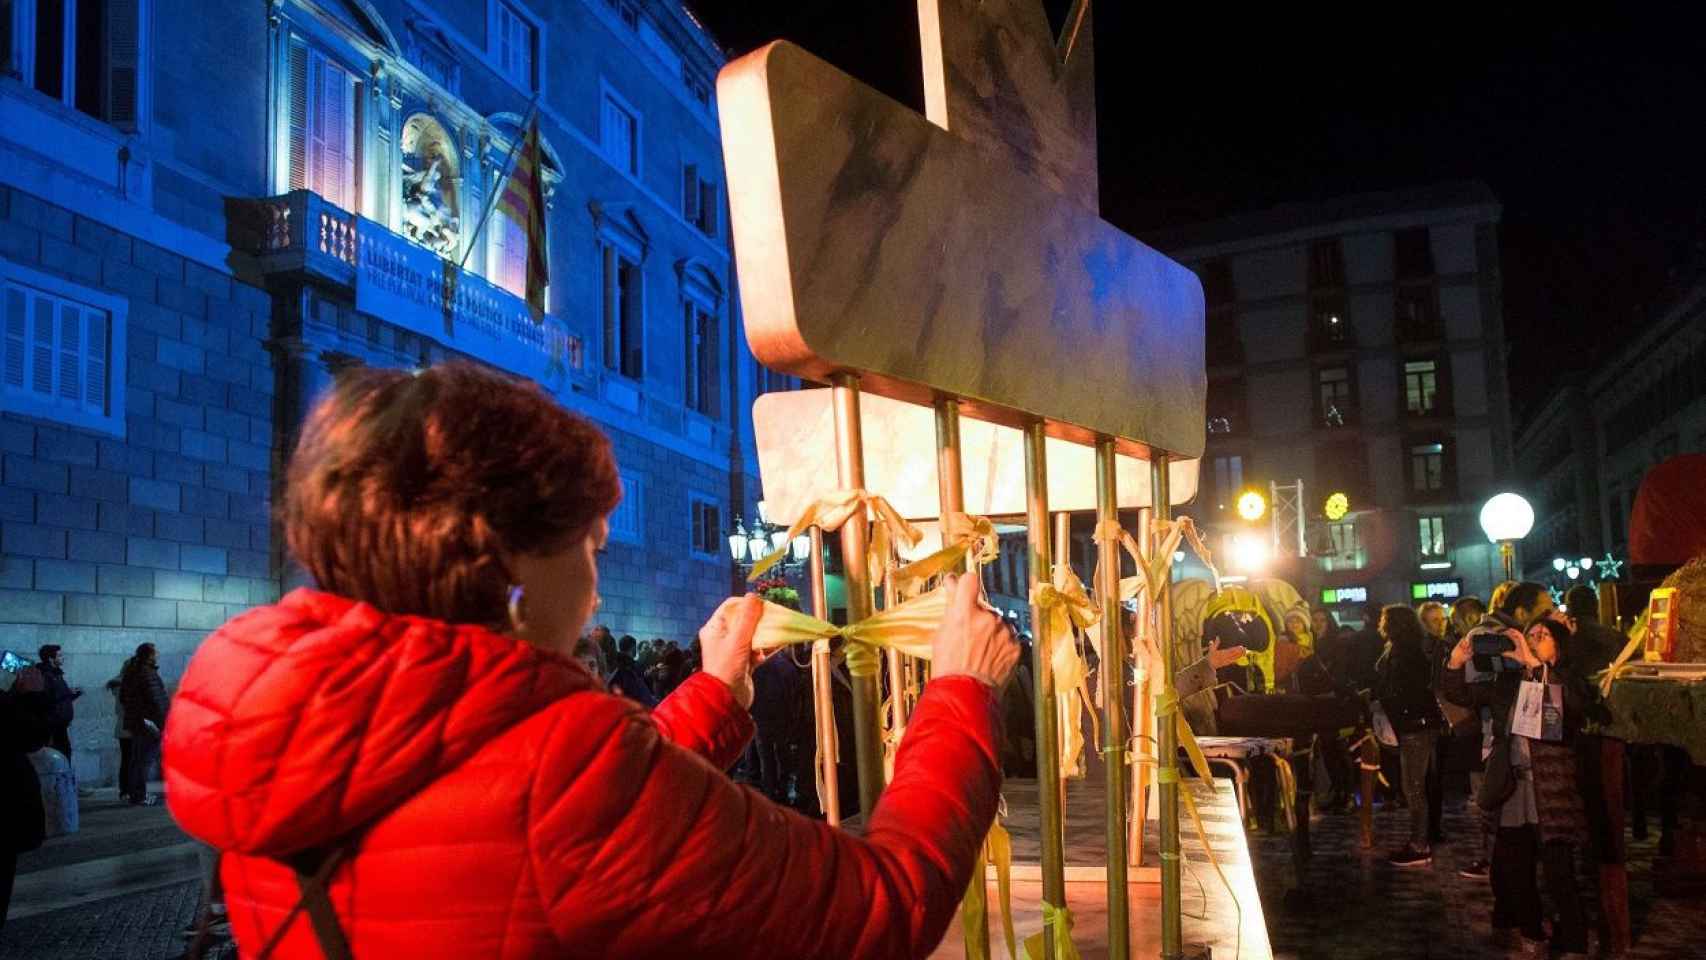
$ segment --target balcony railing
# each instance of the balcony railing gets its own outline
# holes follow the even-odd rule
[[[233,245],[254,254],[264,275],[297,275],[348,290],[357,309],[478,359],[544,381],[582,374],[583,342],[550,316],[536,322],[525,300],[379,224],[336,207],[311,191],[300,190],[247,203],[247,216],[232,217]]]

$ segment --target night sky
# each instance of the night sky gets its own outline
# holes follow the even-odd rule
[[[1484,7],[1406,6],[1405,24],[1369,14],[1260,21],[1233,5],[1198,5],[1202,13],[1155,16],[1156,4],[1106,0],[1095,5],[1102,214],[1141,240],[1147,231],[1297,201],[1465,178],[1487,181],[1501,201],[1507,330],[1513,342],[1513,404],[1519,414],[1564,373],[1593,369],[1596,351],[1635,330],[1706,264],[1706,30],[1683,13],[1574,21],[1487,13]],[[695,0],[691,5],[724,46],[736,56],[779,36],[791,39],[900,101],[923,109],[916,16],[911,0]],[[1058,21],[1066,3],[1049,0],[1050,15]]]

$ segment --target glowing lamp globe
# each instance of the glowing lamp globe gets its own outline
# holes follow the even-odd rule
[[[1266,511],[1267,507],[1266,499],[1258,492],[1254,490],[1249,490],[1242,493],[1239,497],[1236,504],[1238,514],[1246,521],[1255,521],[1260,519]]]
[[[1326,500],[1324,504],[1324,515],[1330,521],[1339,521],[1349,512],[1349,503],[1348,496],[1341,492],[1334,492]]]
[[[1497,543],[1520,540],[1526,537],[1533,528],[1535,516],[1531,506],[1526,499],[1515,493],[1505,492],[1496,495],[1489,499],[1480,511],[1480,525],[1490,541]]]
[[[1557,557],[1553,559],[1552,564],[1554,571],[1563,572],[1568,565],[1567,561],[1561,557]]]

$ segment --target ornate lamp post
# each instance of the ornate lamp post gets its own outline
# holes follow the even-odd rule
[[[731,558],[744,573],[766,556],[788,545],[788,551],[777,566],[777,570],[785,576],[802,570],[810,558],[811,542],[808,536],[797,536],[790,545],[786,540],[787,529],[767,521],[762,501],[759,505],[759,516],[749,529],[738,515],[733,528],[726,537]]]
[[[1505,580],[1515,579],[1514,555],[1516,542],[1526,537],[1532,529],[1534,522],[1534,511],[1526,499],[1512,492],[1504,492],[1495,495],[1486,502],[1479,513],[1480,524],[1490,541],[1499,544]]]

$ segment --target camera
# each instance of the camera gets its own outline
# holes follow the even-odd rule
[[[1486,631],[1471,634],[1472,657],[1465,666],[1465,682],[1478,683],[1492,682],[1499,673],[1520,669],[1520,665],[1505,658],[1502,654],[1515,649],[1515,643],[1503,632]]]

